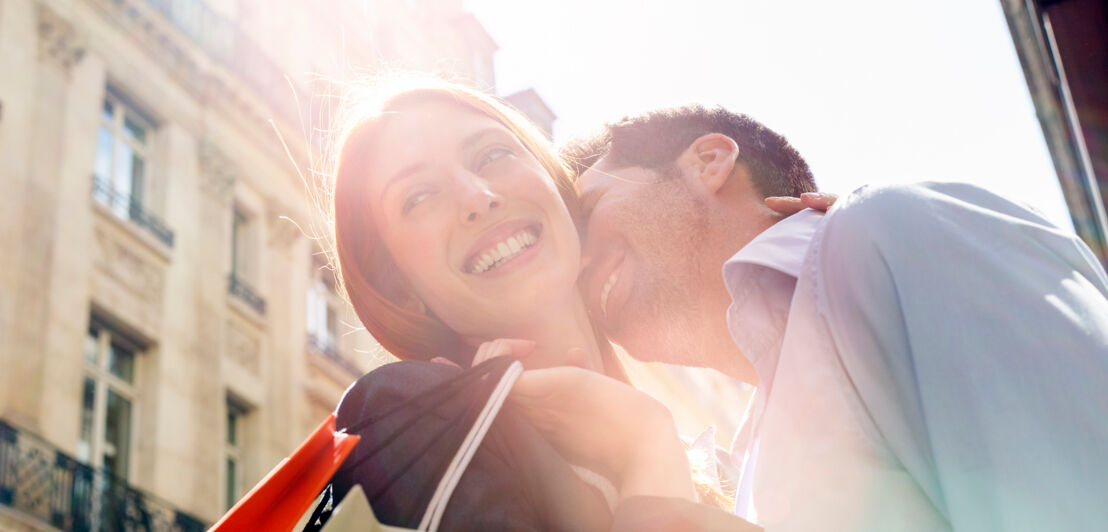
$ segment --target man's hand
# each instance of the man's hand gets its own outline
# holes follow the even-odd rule
[[[671,414],[661,403],[633,387],[600,374],[574,367],[556,367],[524,372],[514,386],[510,399],[541,433],[565,456],[580,458],[587,462],[599,462],[620,476],[620,499],[638,495],[674,497],[695,501],[695,491],[683,446],[677,434]]]
[[[839,196],[834,194],[817,192],[809,192],[807,193],[802,193],[799,198],[788,196],[779,196],[769,197],[764,200],[767,206],[771,209],[782,215],[789,216],[807,208],[811,208],[825,213],[835,202]]]

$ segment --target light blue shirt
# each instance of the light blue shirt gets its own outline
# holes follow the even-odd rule
[[[1108,528],[1108,295],[1108,276],[1084,244],[1024,207],[971,185],[935,184],[864,188],[844,198],[825,216],[809,211],[784,220],[759,236],[724,265],[724,279],[734,301],[727,318],[735,341],[755,366],[762,384],[750,421],[750,437],[736,441],[735,455],[749,457],[740,484],[747,487],[758,520],[768,530],[1091,530]]]

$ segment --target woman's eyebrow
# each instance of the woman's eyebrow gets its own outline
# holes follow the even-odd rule
[[[425,164],[418,162],[403,168],[394,174],[386,183],[382,189],[379,200],[383,201],[389,189],[395,184],[406,179],[415,174],[420,172],[425,169]]]

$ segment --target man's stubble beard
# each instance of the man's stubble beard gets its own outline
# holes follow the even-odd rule
[[[624,316],[623,346],[635,359],[685,365],[701,365],[705,342],[702,332],[705,306],[700,298],[706,268],[701,251],[709,242],[708,236],[712,217],[708,203],[691,192],[680,178],[668,178],[645,186],[636,202],[639,208],[626,214],[625,227],[638,229],[627,235],[638,257],[635,285]]]

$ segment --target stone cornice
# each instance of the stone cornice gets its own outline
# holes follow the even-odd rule
[[[86,49],[86,45],[83,37],[72,25],[49,6],[40,3],[36,5],[37,19],[37,30],[39,41],[39,53],[40,59],[52,61],[59,65],[68,73],[74,65],[78,63],[84,55]]]

